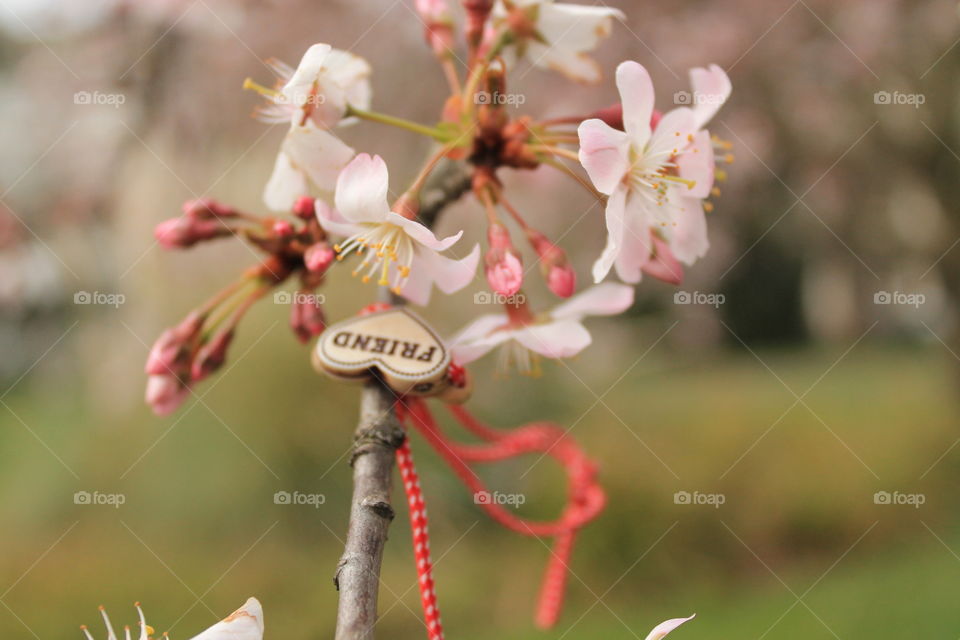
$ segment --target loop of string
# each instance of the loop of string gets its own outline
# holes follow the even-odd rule
[[[547,422],[533,422],[511,430],[494,429],[482,423],[461,406],[448,406],[449,411],[463,427],[485,442],[478,444],[457,443],[446,436],[423,400],[408,396],[396,404],[399,420],[419,431],[474,495],[476,503],[496,522],[518,533],[536,538],[551,537],[553,542],[541,589],[535,621],[539,627],[548,628],[555,624],[562,608],[574,540],[578,531],[601,512],[605,504],[605,494],[596,479],[597,467],[560,426]],[[564,468],[568,480],[566,505],[557,519],[544,522],[518,517],[496,502],[468,463],[487,463],[538,452],[552,458]],[[419,582],[427,627],[431,640],[442,640],[442,634],[433,583],[425,509],[417,477],[410,454],[409,443],[405,442],[397,453],[409,505]]]

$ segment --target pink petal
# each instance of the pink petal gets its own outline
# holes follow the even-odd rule
[[[649,75],[645,68],[637,62],[627,61],[619,65],[616,72],[616,81],[623,107],[623,116],[625,130],[638,148],[642,148],[649,139],[651,130],[650,125],[654,104],[654,89]]]
[[[274,211],[289,211],[298,197],[307,192],[308,188],[305,174],[293,166],[290,158],[285,152],[281,151],[276,158],[274,169],[264,189],[263,200],[267,207]]]
[[[605,217],[608,234],[607,243],[601,255],[593,265],[592,272],[595,282],[600,282],[607,276],[619,253],[624,232],[624,221],[627,190],[622,185],[609,196],[606,206]]]
[[[623,282],[636,283],[641,280],[641,272],[643,265],[648,262],[652,249],[652,243],[650,233],[650,227],[653,223],[652,216],[646,207],[650,206],[642,196],[635,194],[629,194],[624,215],[624,231],[620,250],[615,263],[617,275]]]
[[[706,219],[701,200],[694,198],[680,198],[676,219],[677,224],[670,232],[669,244],[675,256],[682,262],[689,265],[705,255],[709,247]]]
[[[447,250],[457,242],[463,234],[463,230],[440,241],[433,232],[422,224],[391,211],[385,216],[384,221],[399,226],[413,239],[430,250],[438,252]]]
[[[650,139],[646,153],[648,157],[669,153],[674,155],[688,145],[690,137],[697,133],[693,111],[685,106],[668,111],[660,120]]]
[[[609,282],[595,285],[574,296],[567,301],[554,308],[550,316],[559,320],[579,320],[586,316],[605,316],[619,314],[626,310],[634,303],[634,288],[627,285]]]
[[[356,156],[341,172],[337,181],[335,200],[336,207],[340,214],[352,222],[383,222],[390,211],[387,198],[389,179],[388,169],[382,158],[363,153]]]
[[[704,198],[709,197],[714,181],[715,159],[709,131],[702,130],[693,136],[693,140],[676,160],[680,177],[695,181],[695,187],[683,193],[691,197]]]
[[[317,218],[322,228],[329,233],[335,235],[345,237],[349,237],[361,231],[363,226],[345,220],[336,210],[332,208],[323,201],[318,199],[315,204]]]
[[[671,619],[661,623],[654,628],[648,635],[645,640],[660,640],[665,636],[682,624],[694,618],[695,614],[687,618],[681,618]]]
[[[630,138],[627,134],[611,127],[599,119],[590,119],[581,123],[578,129],[580,144],[579,158],[596,188],[602,193],[610,195],[623,178],[630,168],[629,153]]]
[[[481,357],[513,336],[513,332],[509,330],[497,330],[506,325],[508,321],[506,315],[496,314],[488,314],[478,318],[458,333],[449,343],[454,361],[460,364],[467,364]]]
[[[681,284],[684,275],[683,268],[667,244],[659,236],[653,234],[654,253],[643,267],[643,272],[664,282],[675,285]]]
[[[430,258],[431,268],[431,274],[436,285],[443,293],[450,294],[460,290],[469,284],[475,276],[480,257],[480,244],[475,244],[471,253],[464,258],[457,260],[452,259],[433,253]]]
[[[514,332],[513,339],[529,349],[549,358],[564,358],[574,356],[590,344],[592,339],[589,333],[580,322],[573,320],[559,320],[541,324],[529,325]]]
[[[732,92],[732,85],[726,73],[718,65],[712,64],[707,69],[699,68],[692,68],[689,73],[692,87],[695,98],[694,109],[698,129],[707,124],[727,100]]]

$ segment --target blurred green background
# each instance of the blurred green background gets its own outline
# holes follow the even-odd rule
[[[710,218],[712,253],[688,272],[682,291],[724,294],[720,307],[674,304],[674,288],[646,280],[629,315],[590,321],[596,344],[577,359],[547,366],[541,379],[497,378],[492,361],[477,362],[471,410],[498,427],[547,418],[565,426],[599,464],[610,506],[578,539],[566,610],[556,630],[536,632],[531,619],[547,548],[489,523],[452,475],[415,435],[413,444],[428,501],[439,599],[449,638],[642,638],[660,620],[696,612],[699,618],[676,632],[686,638],[846,638],[955,637],[960,621],[954,595],[960,576],[957,332],[960,142],[958,13],[951,0],[701,1],[672,3],[612,2],[630,15],[596,54],[605,70],[630,57],[651,69],[662,109],[686,86],[686,68],[716,62],[728,70],[736,89],[711,129],[734,144],[737,161]],[[143,601],[151,625],[187,639],[255,595],[264,603],[268,638],[330,638],[337,600],[331,580],[345,536],[350,488],[347,460],[360,390],[318,377],[287,327],[286,307],[264,302],[243,325],[227,366],[174,416],[156,419],[142,404],[143,362],[153,339],[255,258],[245,247],[227,241],[175,255],[154,246],[150,229],[191,197],[212,196],[255,212],[282,133],[247,118],[258,97],[239,91],[244,77],[271,79],[263,61],[273,55],[293,64],[310,43],[322,40],[371,60],[376,108],[427,123],[436,118],[444,89],[409,1],[34,2],[3,0],[0,5],[0,112],[5,121],[0,169],[0,632],[4,637],[77,638],[81,622],[96,628],[99,603],[121,624],[134,622],[133,600]],[[503,177],[526,215],[570,252],[583,281],[603,242],[600,210],[574,187],[543,171]],[[406,515],[401,506],[384,558],[380,637],[423,638]],[[522,515],[549,518],[563,503],[562,475],[550,461],[527,457],[481,470],[492,488],[526,495]],[[510,80],[532,115],[557,116],[604,106],[616,97],[612,84],[574,92],[561,77],[521,67]],[[364,125],[344,135],[355,148],[385,156],[396,185],[413,176],[429,147],[413,135]],[[448,336],[475,315],[474,286],[423,311]],[[345,277],[333,277],[325,291],[331,320],[351,316],[374,295]],[[448,210],[440,229],[465,228],[471,243],[482,236],[479,207],[466,202]],[[274,504],[276,491],[324,494],[320,507]],[[73,304],[81,291],[123,294],[119,307]],[[78,90],[124,95],[120,106],[76,104]],[[75,504],[75,493],[122,494],[122,506]],[[677,493],[723,494],[722,506],[678,503]],[[882,293],[922,294],[922,305],[883,304]],[[877,93],[923,95],[922,106],[887,103]],[[885,504],[877,495],[921,496],[923,505]],[[551,301],[533,275],[528,292],[540,305]]]

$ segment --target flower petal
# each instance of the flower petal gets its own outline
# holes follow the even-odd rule
[[[685,106],[671,110],[662,116],[651,136],[645,155],[652,157],[675,155],[689,143],[690,137],[697,132],[693,111]]]
[[[595,83],[602,79],[597,63],[584,54],[595,49],[601,38],[609,36],[614,18],[625,19],[624,14],[619,10],[607,7],[570,4],[558,4],[543,2],[538,5],[536,29],[547,44],[532,42],[527,49],[528,57],[538,66],[552,68],[577,81]]]
[[[356,156],[342,171],[337,179],[335,200],[336,208],[345,218],[353,222],[383,222],[390,212],[387,198],[389,181],[388,169],[382,158],[363,153]]]
[[[298,197],[307,194],[308,190],[305,174],[294,167],[288,155],[281,150],[276,159],[273,171],[264,189],[263,200],[267,207],[274,211],[289,212]]]
[[[506,316],[501,314],[487,314],[476,319],[450,340],[450,347],[453,358],[458,364],[467,364],[481,357],[503,342],[512,338],[513,330],[497,330],[506,325],[508,321]]]
[[[391,211],[385,216],[384,221],[401,227],[405,233],[420,244],[428,248],[433,251],[445,251],[455,244],[463,234],[462,230],[455,235],[439,240],[433,232],[422,224]]]
[[[627,285],[609,282],[595,285],[574,296],[567,301],[554,308],[550,315],[553,318],[560,320],[579,320],[586,316],[615,315],[623,312],[633,304],[634,298],[634,288]]]
[[[650,137],[651,130],[650,124],[654,106],[654,89],[649,75],[645,68],[637,62],[627,61],[619,65],[616,72],[616,82],[621,98],[625,131],[638,148],[643,148]]]
[[[580,322],[575,320],[559,320],[540,324],[529,325],[514,332],[513,339],[529,349],[549,358],[564,358],[574,356],[588,346],[592,340],[590,334]]]
[[[684,193],[688,196],[702,199],[709,196],[714,183],[715,159],[709,131],[701,130],[692,137],[694,138],[677,158],[678,172],[681,177],[695,182],[695,186]]]
[[[328,192],[333,190],[338,176],[353,156],[354,150],[329,132],[310,126],[292,126],[285,139],[282,148],[288,156],[293,167],[305,173],[312,183],[322,190]],[[306,195],[304,191],[296,196]]]
[[[648,635],[645,640],[660,640],[665,636],[682,624],[694,618],[695,614],[685,618],[681,618],[671,619],[661,623],[654,628]]]
[[[629,170],[630,166],[629,156],[630,138],[626,133],[613,128],[599,119],[590,119],[581,123],[578,129],[580,143],[579,158],[594,185],[602,193],[610,195]]]
[[[465,287],[473,280],[480,257],[480,245],[476,245],[470,254],[461,260],[450,259],[428,249],[422,249],[417,253],[411,266],[409,278],[403,286],[401,292],[403,297],[417,305],[426,306],[429,302],[434,284],[445,294],[451,294]]]
[[[352,53],[337,49],[332,49],[327,56],[324,65],[326,75],[342,89],[347,103],[360,109],[367,110],[370,106],[372,93],[369,79],[372,73],[369,63],[363,58]]]
[[[317,218],[322,228],[330,234],[345,237],[349,237],[357,233],[362,230],[362,225],[357,224],[346,220],[334,209],[325,202],[318,199],[315,203],[315,207]]]
[[[677,208],[676,225],[670,233],[669,244],[675,256],[682,262],[689,265],[705,255],[709,247],[706,219],[701,200],[694,198],[681,198]]]
[[[648,261],[652,252],[651,226],[656,222],[648,207],[653,207],[641,196],[631,192],[628,196],[624,217],[624,230],[620,249],[615,264],[617,275],[623,282],[636,283],[641,280],[642,268]],[[662,213],[665,206],[657,207],[657,213]]]
[[[345,92],[338,83],[331,81],[326,67],[332,50],[329,44],[313,44],[304,55],[292,76],[281,90],[283,100],[296,107],[293,116],[293,124],[301,125],[305,111],[309,111],[311,120],[320,126],[326,128],[334,127],[344,115],[346,108]]]
[[[697,127],[701,128],[709,122],[726,101],[732,92],[732,85],[726,73],[717,64],[711,64],[707,69],[701,68],[692,68],[689,73],[692,87],[695,98],[694,105]]]
[[[190,640],[262,640],[264,627],[262,607],[257,599],[250,597],[242,607],[223,620],[217,623],[195,636]]]
[[[607,201],[605,215],[606,225],[608,234],[607,243],[601,255],[594,264],[592,268],[592,274],[595,282],[600,282],[606,277],[616,260],[621,248],[625,224],[624,220],[627,191],[626,187],[620,186],[610,195]]]

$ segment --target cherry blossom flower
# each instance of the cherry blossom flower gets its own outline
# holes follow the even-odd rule
[[[250,597],[242,607],[223,620],[195,636],[190,640],[262,640],[263,630],[263,614],[261,605],[257,599]],[[151,626],[147,625],[140,603],[135,603],[139,618],[139,640],[150,640],[155,632]],[[100,610],[107,633],[107,640],[116,640],[118,637],[104,608],[100,606]],[[80,627],[87,640],[94,640],[93,636],[85,624]],[[125,640],[131,640],[131,628],[127,625],[124,629]],[[163,634],[166,639],[168,634]]]
[[[641,273],[654,255],[653,231],[663,238],[672,255],[683,263],[691,264],[704,255],[708,246],[703,200],[709,195],[713,184],[714,164],[709,134],[698,130],[698,117],[692,109],[682,106],[666,113],[651,128],[654,100],[653,86],[647,71],[637,62],[624,62],[617,69],[616,77],[622,103],[624,131],[615,129],[599,119],[586,120],[579,127],[580,148],[579,156],[595,187],[608,196],[606,208],[607,245],[592,269],[594,278],[599,283],[613,267],[623,282],[634,283],[640,281]]]
[[[335,194],[335,210],[319,200],[315,203],[320,225],[329,233],[345,237],[344,241],[334,246],[339,261],[354,253],[362,256],[363,261],[352,273],[367,283],[375,277],[378,285],[391,287],[394,292],[419,305],[428,304],[434,284],[444,293],[450,294],[463,288],[473,279],[480,256],[480,248],[477,244],[466,258],[455,260],[439,255],[459,241],[463,231],[440,241],[426,226],[390,210],[388,202],[388,169],[380,157],[361,153],[340,173]]]
[[[287,211],[296,203],[296,199],[309,191],[308,186],[311,182],[322,191],[332,191],[338,173],[354,155],[354,151],[328,130],[344,121],[350,107],[369,109],[371,97],[369,78],[371,71],[369,64],[358,56],[321,43],[310,46],[295,70],[276,59],[269,62],[283,86],[278,90],[265,88],[248,79],[243,87],[256,90],[267,98],[268,104],[257,111],[258,118],[269,123],[290,122],[290,128],[282,144],[271,176],[264,191],[264,201],[272,210]]]
[[[645,640],[660,640],[681,625],[686,622],[694,618],[695,614],[685,618],[681,618],[671,619],[663,622],[658,625],[646,636]]]
[[[512,66],[517,57],[526,57],[536,66],[558,71],[576,81],[594,83],[601,79],[600,67],[586,53],[596,48],[601,39],[609,36],[614,19],[626,19],[619,9],[603,6],[556,3],[552,0],[498,0],[494,10],[494,24],[497,28],[509,30],[509,42],[513,45],[504,51],[508,66]]]
[[[487,314],[476,319],[450,341],[454,359],[460,364],[467,364],[481,357],[497,347],[503,345],[501,367],[516,365],[521,373],[537,375],[538,371],[538,355],[553,359],[572,357],[591,344],[591,336],[581,322],[587,316],[616,315],[628,309],[634,301],[634,290],[629,286],[613,283],[603,283],[592,287],[564,302],[542,317],[535,317],[524,304],[507,304],[507,314]]]

